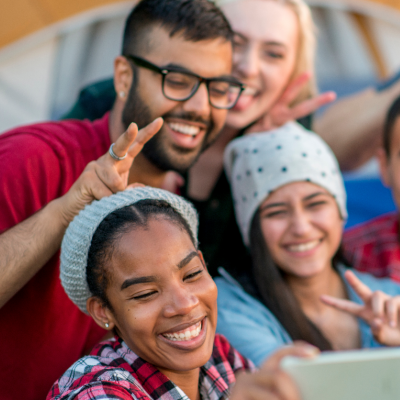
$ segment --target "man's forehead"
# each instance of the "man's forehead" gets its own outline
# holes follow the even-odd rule
[[[232,43],[222,38],[209,39],[200,41],[193,41],[186,39],[183,33],[179,32],[171,37],[168,29],[157,25],[147,32],[147,45],[142,47],[140,56],[147,59],[155,64],[159,66],[166,66],[171,64],[178,65],[199,75],[206,77],[211,77],[230,74],[232,66]]]

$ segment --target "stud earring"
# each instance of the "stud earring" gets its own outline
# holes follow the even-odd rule
[[[109,328],[109,323],[105,323],[105,327],[108,328]]]
[[[124,91],[120,91],[119,94],[120,97],[123,98],[125,97],[125,92]]]

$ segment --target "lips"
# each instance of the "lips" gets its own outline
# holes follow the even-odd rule
[[[186,135],[194,137],[195,136],[200,132],[200,127],[187,124],[171,122],[168,124],[170,128],[176,132]]]
[[[297,244],[293,244],[287,245],[285,247],[289,252],[294,253],[304,253],[310,251],[314,249],[321,243],[321,239],[317,239],[311,241]]]
[[[170,333],[166,333],[162,334],[164,337],[170,340],[177,341],[185,341],[190,340],[196,338],[200,334],[201,328],[201,321],[199,321],[199,322],[185,329]]]
[[[259,95],[259,91],[253,87],[247,85],[245,89],[242,93],[238,101],[233,109],[235,111],[242,111],[246,109],[257,99]]]
[[[207,324],[207,318],[204,318],[199,321],[193,323],[184,327],[183,330],[179,325],[178,327],[158,335],[161,340],[166,343],[170,346],[183,350],[193,350],[203,345],[206,338]]]
[[[167,120],[165,125],[170,137],[176,146],[182,148],[190,150],[196,148],[201,145],[205,135],[207,127],[202,124],[194,122],[192,123],[185,121],[179,121]]]

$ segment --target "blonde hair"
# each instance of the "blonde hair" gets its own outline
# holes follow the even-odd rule
[[[302,0],[263,0],[266,1],[273,1],[291,8],[296,15],[299,23],[300,36],[296,64],[291,79],[292,80],[296,78],[304,72],[309,72],[311,77],[308,83],[299,94],[292,104],[294,105],[317,94],[317,89],[315,75],[315,62],[316,40],[316,29],[312,17],[311,11],[308,5]],[[247,0],[214,0],[217,6],[240,1],[244,2]]]

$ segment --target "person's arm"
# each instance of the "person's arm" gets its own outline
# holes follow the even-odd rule
[[[359,167],[372,158],[376,153],[376,149],[381,145],[383,128],[387,112],[392,103],[400,94],[400,81],[398,81],[384,90],[378,91],[373,88],[368,89],[342,99],[329,106],[325,112],[314,120],[313,128],[328,144],[332,149],[338,160],[342,170],[348,171]]]
[[[79,211],[96,199],[100,199],[127,188],[129,170],[135,157],[141,150],[143,146],[160,128],[163,120],[158,119],[137,133],[137,126],[133,123],[124,134],[119,137],[114,146],[114,152],[120,156],[128,152],[128,156],[122,161],[116,161],[107,153],[96,161],[90,162],[81,175],[64,196],[50,202],[41,210],[24,221],[9,229],[0,235],[0,308],[23,287],[45,264],[58,249],[65,231],[68,225]]]

